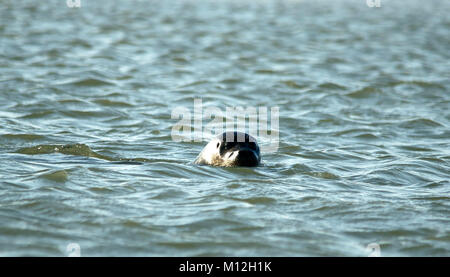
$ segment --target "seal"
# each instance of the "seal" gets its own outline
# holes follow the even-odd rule
[[[260,165],[261,158],[259,146],[255,138],[245,133],[239,132],[226,132],[217,136],[208,143],[200,153],[194,163],[196,164],[229,167],[239,166],[254,167]]]

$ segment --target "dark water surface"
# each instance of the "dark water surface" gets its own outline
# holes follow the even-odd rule
[[[365,0],[331,1],[81,1],[81,8],[68,8],[65,1],[19,1],[5,0],[0,8],[0,256],[65,256],[68,243],[79,243],[82,256],[226,255],[343,256],[367,256],[366,244],[379,243],[382,256],[450,255],[450,92],[450,3],[446,0],[420,1],[381,1],[381,8],[368,8]],[[194,98],[201,98],[204,106],[278,106],[280,111],[280,147],[276,153],[263,153],[264,166],[256,168],[218,168],[191,164],[205,142],[174,142],[171,137],[172,126],[171,111],[179,105],[192,109]]]

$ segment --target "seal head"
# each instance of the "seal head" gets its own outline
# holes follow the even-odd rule
[[[195,162],[197,164],[203,164],[217,166],[223,166],[227,167],[240,166],[254,167],[259,165],[261,160],[260,150],[255,138],[245,133],[239,132],[226,132],[211,140],[200,153]]]

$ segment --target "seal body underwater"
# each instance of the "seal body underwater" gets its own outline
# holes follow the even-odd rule
[[[217,136],[208,143],[200,153],[195,161],[196,164],[230,167],[239,166],[255,167],[259,165],[261,161],[260,149],[255,138],[245,133],[239,132],[226,132]]]

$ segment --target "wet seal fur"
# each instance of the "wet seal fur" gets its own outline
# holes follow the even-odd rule
[[[261,161],[260,149],[255,138],[245,133],[239,132],[226,132],[217,136],[208,143],[200,153],[194,163],[196,164],[228,167],[241,166],[254,167],[259,165]]]

